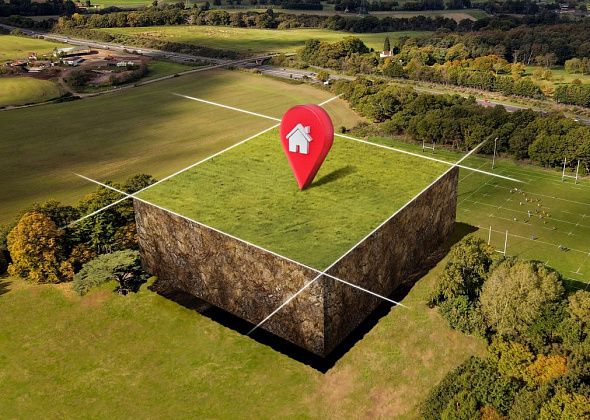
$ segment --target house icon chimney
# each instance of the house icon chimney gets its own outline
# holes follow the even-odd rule
[[[299,122],[286,136],[288,140],[289,144],[288,150],[293,153],[308,154],[309,152],[309,143],[312,141],[312,137],[310,135],[310,126],[304,126]]]

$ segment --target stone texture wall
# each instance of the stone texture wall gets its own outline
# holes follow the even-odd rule
[[[452,168],[434,184],[399,211],[374,233],[326,272],[331,275],[386,297],[393,293],[400,285],[414,281],[413,275],[426,265],[433,255],[440,250],[453,231],[456,218],[457,191],[459,168]],[[381,299],[336,281],[332,280],[333,284],[326,295],[325,304],[325,347],[328,351],[332,349],[355,328],[381,303]]]
[[[158,292],[165,293],[177,290],[189,293],[244,319],[256,325],[317,276],[317,272],[139,200],[135,198],[134,205],[143,265],[146,270],[159,277],[153,287]],[[335,264],[327,273],[387,297],[400,285],[411,280],[411,275],[420,269],[426,259],[444,243],[453,229],[456,210],[458,168],[453,168],[389,220],[383,226]],[[380,299],[326,276],[321,276],[261,327],[314,353],[323,356],[328,354],[376,308]]]

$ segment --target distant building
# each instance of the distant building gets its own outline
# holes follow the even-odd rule
[[[65,57],[81,55],[85,54],[89,54],[92,52],[89,48],[81,46],[73,46],[75,47],[57,48],[54,51],[54,56],[57,57]]]
[[[83,61],[84,63],[84,59],[80,57],[70,57],[62,59],[62,62],[67,65],[74,66],[79,66]]]
[[[391,57],[393,55],[391,50],[387,51],[384,51],[380,52],[380,58],[384,58]]]
[[[116,66],[119,67],[134,67],[139,66],[140,62],[136,61],[132,61],[131,60],[127,61],[120,61],[116,63]]]

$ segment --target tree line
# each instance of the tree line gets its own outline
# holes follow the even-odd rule
[[[29,16],[63,15],[62,14],[70,15],[75,12],[76,8],[75,3],[70,0],[55,0],[40,2],[33,2],[29,0],[11,0],[7,2],[0,2],[0,16],[5,17],[14,15]]]
[[[515,419],[580,419],[590,417],[590,291],[568,292],[560,274],[539,262],[524,261],[501,256],[477,237],[468,236],[452,248],[443,272],[438,278],[430,297],[430,305],[436,307],[451,327],[465,333],[479,335],[487,340],[488,345],[486,357],[472,357],[448,374],[429,394],[421,408],[422,416],[427,420],[442,419],[508,418]]]
[[[61,17],[58,27],[97,28],[134,27],[188,24],[273,29],[304,28],[320,28],[353,32],[378,32],[416,30],[427,31],[433,31],[442,28],[453,30],[458,26],[452,18],[417,16],[406,18],[341,16],[297,15],[286,13],[276,12],[269,8],[266,12],[245,11],[231,12],[223,10],[204,10],[200,8],[185,9],[176,5],[171,5],[164,7],[153,7],[143,10],[105,13],[79,14],[72,17]]]
[[[556,114],[545,115],[531,110],[507,111],[502,106],[486,107],[478,105],[473,97],[467,98],[456,95],[436,95],[417,93],[411,88],[388,83],[384,81],[373,81],[366,79],[358,79],[354,81],[338,80],[332,87],[335,93],[341,94],[358,113],[377,123],[358,130],[363,135],[402,135],[412,140],[430,142],[460,150],[469,150],[488,138],[498,137],[497,152],[522,160],[530,160],[537,164],[549,167],[559,167],[565,158],[574,165],[580,159],[583,171],[590,167],[590,127]],[[488,142],[480,151],[491,154],[493,142]]]
[[[121,274],[119,288],[122,293],[133,289],[138,281],[145,278],[140,272],[138,263],[139,257],[136,251],[138,247],[134,213],[132,201],[128,200],[107,209],[94,216],[82,219],[87,215],[118,200],[121,196],[117,192],[100,186],[96,191],[86,196],[75,206],[64,205],[56,201],[37,204],[26,210],[11,224],[0,229],[0,274],[7,270],[10,275],[22,277],[36,283],[56,283],[75,280],[77,274],[90,262],[100,258],[96,265],[103,268],[101,274],[87,268],[76,281],[84,283],[79,289],[86,291],[90,284],[97,281],[97,276],[106,281],[117,277],[117,273]],[[138,175],[128,179],[123,185],[111,184],[116,188],[132,194],[156,181],[149,175]],[[107,254],[115,254],[111,257],[100,257]],[[107,265],[109,275],[104,276]]]

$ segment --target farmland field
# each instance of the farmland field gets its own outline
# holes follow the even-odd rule
[[[278,128],[166,181],[138,196],[143,199],[318,269],[324,269],[447,170],[447,165],[429,161],[336,137],[332,149],[315,180],[307,190],[299,191],[280,143]]]
[[[560,172],[517,163],[508,159],[498,159],[493,170],[491,158],[479,155],[468,158],[465,165],[514,178],[523,183],[517,183],[462,169],[460,175],[458,205],[458,221],[478,227],[478,235],[487,240],[499,251],[504,251],[504,244],[508,230],[506,254],[523,258],[539,260],[557,269],[568,280],[568,284],[574,288],[587,288],[590,282],[590,179],[580,179],[577,184],[569,177],[562,183]],[[421,153],[421,146],[409,144],[389,139],[375,139],[376,141]],[[434,156],[450,161],[455,161],[462,155],[441,149]]]
[[[18,59],[26,59],[30,52],[36,52],[40,56],[44,54],[50,55],[54,49],[66,46],[65,44],[27,37],[14,36],[10,35],[0,35],[0,62]]]
[[[3,193],[0,215],[0,223],[10,222],[19,211],[35,202],[52,198],[66,202],[75,202],[94,187],[74,176],[73,171],[98,179],[119,181],[138,173],[148,173],[158,177],[162,177],[243,139],[269,126],[269,122],[180,98],[172,93],[180,93],[245,107],[278,117],[294,103],[319,103],[331,97],[330,93],[305,85],[295,85],[244,72],[219,70],[191,74],[126,91],[70,102],[39,107],[0,112],[0,125],[2,132],[0,139],[0,188]],[[352,127],[361,120],[343,101],[335,101],[327,105],[337,127],[343,125]]]
[[[2,404],[3,418],[32,418],[42,411],[47,418],[101,417],[108,413],[110,418],[148,417],[225,418],[357,418],[390,417],[417,418],[419,405],[433,386],[450,370],[472,355],[485,353],[485,341],[451,330],[436,310],[427,307],[426,299],[442,264],[418,282],[402,302],[410,308],[394,308],[325,374],[221,324],[145,289],[136,294],[121,296],[111,292],[115,284],[108,284],[83,297],[73,294],[70,283],[59,285],[30,285],[19,279],[0,278],[0,310],[3,326],[0,330],[1,361],[0,394],[9,404]]]
[[[213,48],[255,53],[268,52],[293,52],[304,45],[306,40],[315,38],[330,42],[336,42],[348,36],[360,37],[367,46],[378,50],[382,48],[385,36],[389,36],[392,39],[402,36],[417,37],[423,36],[429,33],[413,31],[382,33],[360,34],[319,29],[301,29],[279,30],[207,26],[189,25],[191,26],[166,26],[123,28],[115,28],[99,29],[110,33],[132,35],[139,37],[191,44]]]
[[[46,80],[42,80],[29,77],[10,77],[0,78],[0,107],[11,105],[21,105],[33,103],[42,102],[62,96],[64,92],[62,88],[56,83]]]

